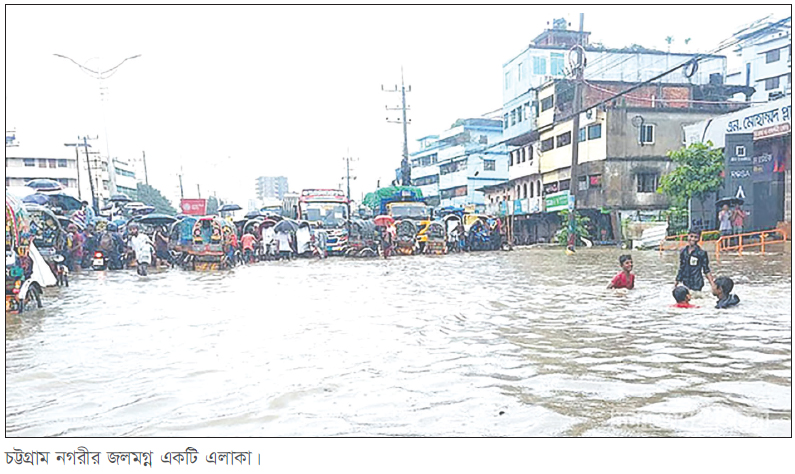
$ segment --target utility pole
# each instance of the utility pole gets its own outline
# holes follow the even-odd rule
[[[183,185],[182,176],[182,171],[181,169],[179,174],[178,172],[179,183],[180,189],[180,196],[182,200],[184,197]]]
[[[402,120],[391,120],[387,117],[387,122],[392,123],[402,123],[403,127],[403,157],[401,163],[401,185],[411,185],[411,167],[409,166],[408,157],[407,125],[410,121],[407,118],[406,110],[410,108],[406,104],[406,92],[411,92],[411,86],[406,87],[404,83],[403,73],[403,69],[401,65],[401,86],[399,90],[396,85],[394,90],[385,90],[382,84],[382,91],[389,92],[401,92],[402,102],[401,107],[393,108],[386,106],[386,110],[402,110]]]
[[[341,179],[346,179],[347,187],[347,198],[349,202],[351,198],[350,185],[350,180],[352,179],[356,180],[356,176],[351,177],[350,172],[350,162],[358,160],[351,157],[344,157],[343,159],[346,163],[346,176]]]
[[[143,157],[143,163],[145,175],[145,184],[148,185],[149,185],[148,180],[148,175],[147,168],[146,164],[145,151],[142,151]]]
[[[78,196],[82,201],[82,195],[80,189],[80,179],[79,158],[78,147],[84,147],[88,172],[88,178],[90,187],[92,207],[96,215],[99,215],[98,208],[98,200],[95,193],[94,181],[91,168],[91,162],[88,149],[92,145],[88,144],[88,140],[93,140],[99,137],[90,138],[85,136],[83,137],[78,137],[78,141],[75,143],[66,143],[65,146],[74,146],[76,151],[76,161],[78,181]]]
[[[201,184],[197,183],[197,188],[198,198],[201,199],[201,196],[200,185]]]
[[[578,44],[571,50],[576,52],[576,64],[572,65],[575,74],[574,85],[573,115],[572,136],[572,153],[570,173],[569,219],[568,225],[569,231],[569,236],[567,250],[569,252],[574,252],[576,243],[576,221],[575,217],[576,205],[576,197],[579,184],[577,173],[579,142],[579,133],[582,86],[584,75],[584,50],[582,47],[582,34],[583,30],[584,14],[580,13]]]

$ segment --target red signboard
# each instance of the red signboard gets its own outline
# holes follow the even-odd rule
[[[186,199],[182,198],[180,204],[180,208],[182,213],[188,215],[202,215],[202,216],[206,214],[206,199]]]

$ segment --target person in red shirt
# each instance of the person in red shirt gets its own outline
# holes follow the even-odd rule
[[[697,308],[698,306],[693,305],[689,303],[691,296],[687,286],[680,285],[675,287],[673,291],[673,295],[677,303],[671,306],[678,308]]]
[[[631,255],[626,254],[619,257],[619,261],[622,271],[615,276],[607,287],[609,289],[621,288],[632,289],[634,288],[634,283],[635,275],[631,273],[633,266]]]
[[[254,248],[255,236],[249,232],[246,232],[241,238],[240,240],[244,256],[244,260],[248,263],[252,263],[254,255]]]

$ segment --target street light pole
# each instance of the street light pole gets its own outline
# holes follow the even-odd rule
[[[115,66],[104,71],[95,71],[79,63],[73,59],[67,56],[55,53],[53,53],[54,56],[69,60],[76,65],[82,70],[100,81],[100,88],[102,88],[103,81],[116,73],[119,67],[127,61],[141,56],[141,54],[137,54],[126,58]],[[115,192],[115,167],[109,151],[109,143],[107,131],[107,127],[105,124],[105,141],[108,164],[108,169],[110,189],[111,193]],[[105,106],[103,106],[103,122],[106,122],[105,112]]]

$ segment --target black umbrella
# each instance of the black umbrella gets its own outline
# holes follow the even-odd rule
[[[299,224],[294,220],[286,218],[274,225],[274,232],[286,233],[295,232],[298,230]]]
[[[82,202],[70,195],[62,192],[45,192],[41,191],[38,192],[48,197],[48,204],[51,206],[56,206],[61,208],[66,211],[74,211],[82,208]]]
[[[119,194],[115,194],[110,197],[108,201],[115,202],[129,202],[133,200],[126,195],[127,194],[120,193]]]
[[[258,212],[260,211],[248,211],[250,212],[246,213],[244,217],[247,219],[252,219],[258,217],[259,217],[262,215]]]
[[[151,213],[140,218],[137,222],[148,225],[157,226],[169,225],[173,223],[177,220],[175,217],[163,214]]]
[[[220,212],[229,212],[233,211],[240,210],[243,208],[236,204],[225,204],[218,208],[219,213]]]
[[[54,191],[61,190],[65,188],[60,182],[50,179],[33,179],[24,184],[26,186],[38,190]]]
[[[735,205],[741,205],[745,202],[742,198],[734,197],[725,197],[716,201],[716,207],[721,207],[724,205],[734,206]]]
[[[49,201],[48,195],[35,193],[22,198],[23,203],[31,203],[41,205],[46,205]]]

